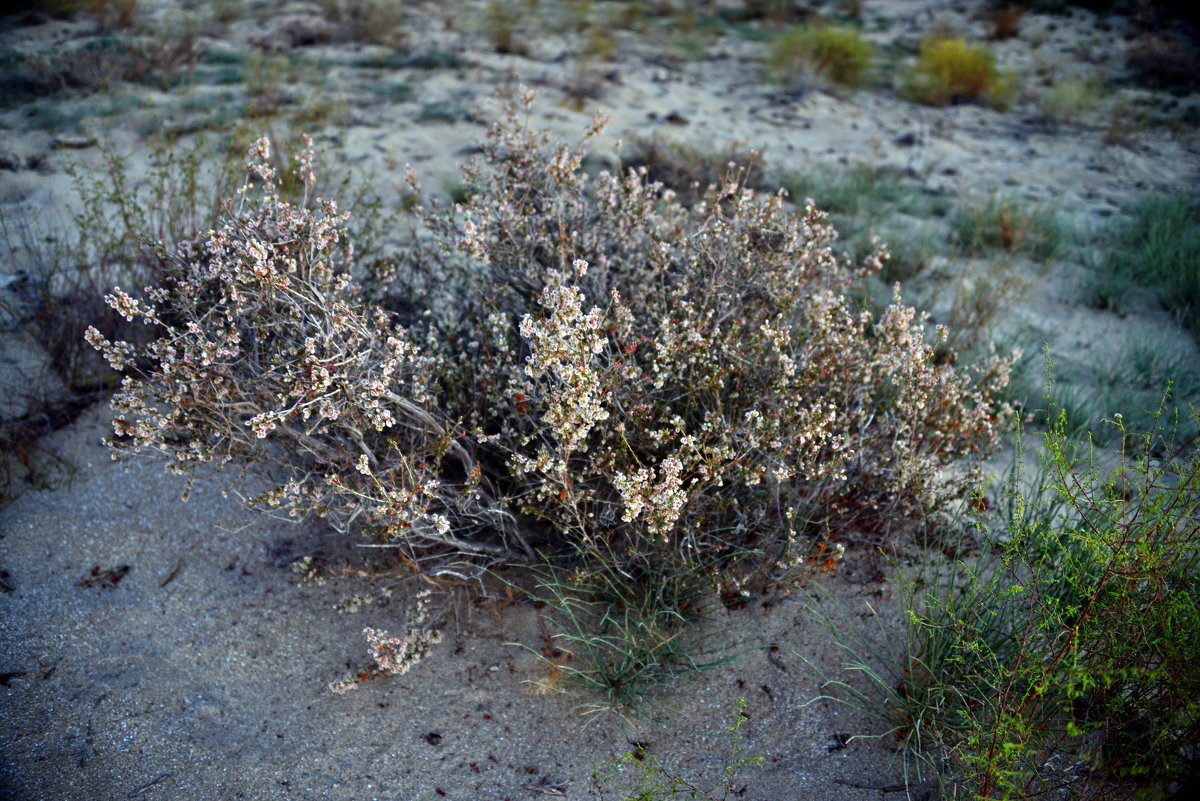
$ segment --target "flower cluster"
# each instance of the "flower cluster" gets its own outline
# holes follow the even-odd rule
[[[387,632],[367,627],[363,630],[374,664],[363,670],[330,684],[328,689],[341,695],[366,681],[389,675],[403,675],[428,655],[433,645],[440,643],[442,638],[439,630],[429,627],[428,599],[431,593],[426,590],[416,594],[416,610],[407,632],[402,636],[392,636]]]

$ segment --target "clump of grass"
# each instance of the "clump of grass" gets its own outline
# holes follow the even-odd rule
[[[1169,382],[1183,395],[1189,395],[1197,389],[1198,375],[1198,365],[1194,357],[1181,348],[1173,348],[1156,339],[1139,338],[1130,341],[1124,354],[1130,368],[1128,375],[1131,384],[1139,389],[1157,391]]]
[[[1116,281],[1119,287],[1122,277],[1154,290],[1165,307],[1174,314],[1180,322],[1194,332],[1200,332],[1200,254],[1200,203],[1188,196],[1150,198],[1135,204],[1126,219],[1115,224],[1099,272],[1104,281]]]
[[[1019,455],[994,527],[980,520],[985,542],[974,561],[927,567],[920,581],[910,581],[903,655],[897,662],[875,639],[836,628],[851,656],[850,667],[867,685],[835,678],[828,685],[838,699],[880,715],[900,742],[910,782],[933,772],[949,797],[1029,798],[1065,788],[1073,797],[1131,797],[1139,791],[1164,793],[1184,775],[1200,734],[1200,652],[1194,634],[1200,624],[1200,454],[1191,442],[1163,447],[1165,430],[1158,426],[1140,435],[1126,430],[1119,415],[1113,422],[1122,444],[1117,468],[1105,477],[1088,448],[1072,441],[1062,415],[1051,419],[1042,454],[1042,470],[1029,488],[1022,480]]]
[[[549,610],[556,632],[548,636],[538,653],[549,675],[536,683],[541,689],[581,698],[577,711],[589,718],[611,713],[638,719],[651,712],[662,717],[661,702],[679,679],[729,663],[747,649],[764,645],[733,640],[727,631],[704,632],[701,625],[719,601],[706,584],[703,567],[642,560],[615,570],[616,559],[585,555],[579,564],[570,569],[547,562],[530,568],[536,584],[526,595]]]
[[[1058,213],[1051,209],[1023,203],[1015,199],[992,196],[981,201],[960,206],[952,218],[953,240],[965,255],[982,255],[993,249],[1023,255],[1038,261],[1049,261],[1060,255],[1069,238],[1065,224]]]
[[[831,168],[815,165],[808,169],[779,176],[775,179],[797,201],[811,197],[817,206],[834,215],[863,220],[878,220],[891,213],[907,209],[913,217],[936,216],[940,211],[915,181],[906,180],[902,172],[895,169],[864,164],[858,164],[843,168]]]
[[[938,106],[967,102],[984,102],[999,110],[1006,110],[1011,104],[1016,90],[1012,80],[1000,73],[991,54],[984,48],[970,45],[963,39],[935,36],[922,41],[917,62],[903,77],[904,93],[911,99],[922,104]]]
[[[801,88],[815,79],[853,88],[860,87],[865,80],[873,55],[873,46],[852,29],[827,26],[803,26],[784,31],[774,39],[767,60],[768,70],[773,77],[791,89]]]

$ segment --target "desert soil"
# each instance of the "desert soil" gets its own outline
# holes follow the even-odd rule
[[[738,698],[746,699],[745,755],[765,758],[737,775],[734,798],[819,801],[900,798],[903,767],[888,738],[849,740],[847,735],[883,733],[878,722],[822,699],[818,670],[843,679],[843,656],[803,596],[718,613],[701,629],[744,655],[680,683],[639,721],[608,714],[589,722],[576,707],[585,700],[539,691],[548,671],[537,656],[553,626],[543,612],[490,586],[445,583],[432,606],[445,640],[410,673],[335,696],[326,685],[368,664],[362,627],[402,630],[416,580],[350,614],[333,604],[363,589],[352,577],[313,587],[290,568],[304,555],[371,566],[363,551],[317,523],[286,523],[247,510],[223,490],[253,485],[236,474],[201,477],[189,489],[154,462],[113,463],[101,442],[109,422],[104,404],[38,442],[42,481],[0,507],[0,796],[17,799],[594,799],[591,769],[639,744],[671,767],[709,787],[719,779]],[[202,52],[281,54],[303,59],[279,88],[288,111],[324,109],[336,118],[312,126],[325,161],[369,176],[391,204],[403,195],[403,165],[412,163],[430,195],[444,192],[496,113],[495,90],[527,85],[539,91],[530,124],[573,141],[597,111],[611,119],[591,151],[612,163],[617,141],[652,135],[707,148],[735,142],[761,150],[770,171],[862,164],[897,170],[928,192],[956,199],[1001,195],[1054,206],[1080,227],[1098,226],[1142,196],[1194,190],[1200,162],[1195,130],[1154,124],[1113,135],[1112,107],[1097,107],[1070,124],[1051,126],[1039,118],[1033,76],[1106,76],[1122,71],[1130,22],[1077,11],[1067,16],[1026,15],[1019,37],[991,45],[1002,66],[1026,77],[1026,89],[1008,114],[973,105],[933,108],[912,105],[885,88],[786,94],[762,76],[761,43],[727,35],[694,60],[673,56],[671,41],[621,33],[612,62],[579,66],[577,36],[526,29],[523,55],[498,55],[480,32],[482,4],[411,4],[399,52],[456,52],[461,62],[452,68],[371,70],[355,65],[394,49],[344,40],[297,44],[330,26],[317,3],[245,3],[237,19],[216,24],[206,4],[192,4]],[[146,139],[172,125],[186,144],[238,86],[195,81],[168,90],[126,84],[95,93],[60,94],[0,110],[0,208],[11,225],[66,225],[76,194],[66,166],[97,170],[103,146],[127,154],[135,176],[147,168]],[[988,333],[1035,349],[1043,339],[1067,363],[1102,364],[1133,338],[1158,338],[1195,356],[1195,343],[1149,300],[1123,317],[1084,306],[1078,299],[1083,266],[1072,256],[1047,265],[1008,261],[1018,291],[1008,292]],[[19,285],[36,261],[29,248],[13,247],[0,267],[6,301],[0,344],[0,412],[15,419],[34,393],[62,393],[20,307]],[[839,575],[812,578],[824,609],[840,619],[890,632],[903,615],[897,586],[878,579],[879,559],[862,548]],[[863,31],[881,47],[915,41],[938,25],[983,38],[982,2],[867,0]],[[937,258],[914,281],[909,293],[945,322],[962,293],[983,292],[992,264],[982,259]],[[31,51],[64,47],[95,32],[95,22],[85,17],[0,25],[0,47]],[[184,6],[160,2],[140,6],[146,25],[181,25]],[[403,98],[363,87],[368,80],[409,84]],[[1163,96],[1128,88],[1126,102],[1149,109]],[[588,89],[581,106],[568,97],[581,83]]]

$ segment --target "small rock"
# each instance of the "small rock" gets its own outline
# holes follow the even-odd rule
[[[59,149],[70,149],[74,150],[91,148],[96,146],[97,140],[93,137],[82,135],[77,136],[66,135],[55,137],[52,143],[53,147]]]
[[[894,144],[903,147],[910,147],[915,146],[918,142],[918,137],[913,132],[908,132],[898,137],[894,140]]]

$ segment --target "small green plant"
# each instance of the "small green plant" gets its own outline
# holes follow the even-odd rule
[[[668,801],[675,798],[704,799],[708,801],[724,801],[732,795],[739,796],[734,787],[734,781],[740,771],[747,766],[762,767],[763,757],[743,757],[744,741],[741,728],[746,719],[744,698],[739,698],[736,720],[725,732],[730,738],[729,754],[719,780],[709,789],[663,765],[656,756],[641,745],[604,765],[597,765],[593,771],[592,781],[601,801],[608,797],[608,791],[615,789],[622,801]]]
[[[1015,91],[1012,79],[1004,76],[999,72],[990,53],[984,48],[970,45],[963,39],[934,36],[922,41],[918,61],[903,77],[904,92],[914,101],[929,105],[940,106],[964,102],[984,102],[999,110],[1006,110],[1011,104]]]
[[[1068,788],[1072,798],[1128,797],[1140,790],[1167,790],[1183,773],[1200,737],[1200,651],[1194,635],[1200,625],[1200,455],[1193,441],[1163,447],[1172,434],[1164,419],[1142,435],[1126,430],[1119,414],[1107,423],[1117,429],[1118,463],[1110,473],[1099,469],[1091,447],[1069,437],[1065,415],[1057,414],[1044,437],[1042,471],[1030,487],[1023,481],[1018,440],[1016,465],[1002,494],[1001,517],[978,522],[985,541],[973,562],[929,563],[919,583],[910,581],[904,655],[894,662],[880,643],[856,633],[839,632],[850,656],[849,668],[869,685],[837,679],[828,683],[837,698],[880,715],[900,741],[910,778],[934,771],[949,798],[1034,798],[1054,788]]]
[[[784,31],[773,41],[767,61],[768,70],[775,79],[792,89],[801,88],[803,84],[813,79],[826,80],[839,85],[856,88],[864,83],[873,55],[873,46],[852,29],[824,26],[803,26]]]
[[[1100,275],[1104,281],[1128,279],[1154,290],[1165,307],[1176,315],[1180,322],[1194,332],[1200,332],[1200,260],[1195,256],[1200,250],[1200,202],[1186,196],[1150,198],[1137,203],[1130,210],[1127,218],[1115,224],[1109,235],[1110,241],[1100,268]]]

